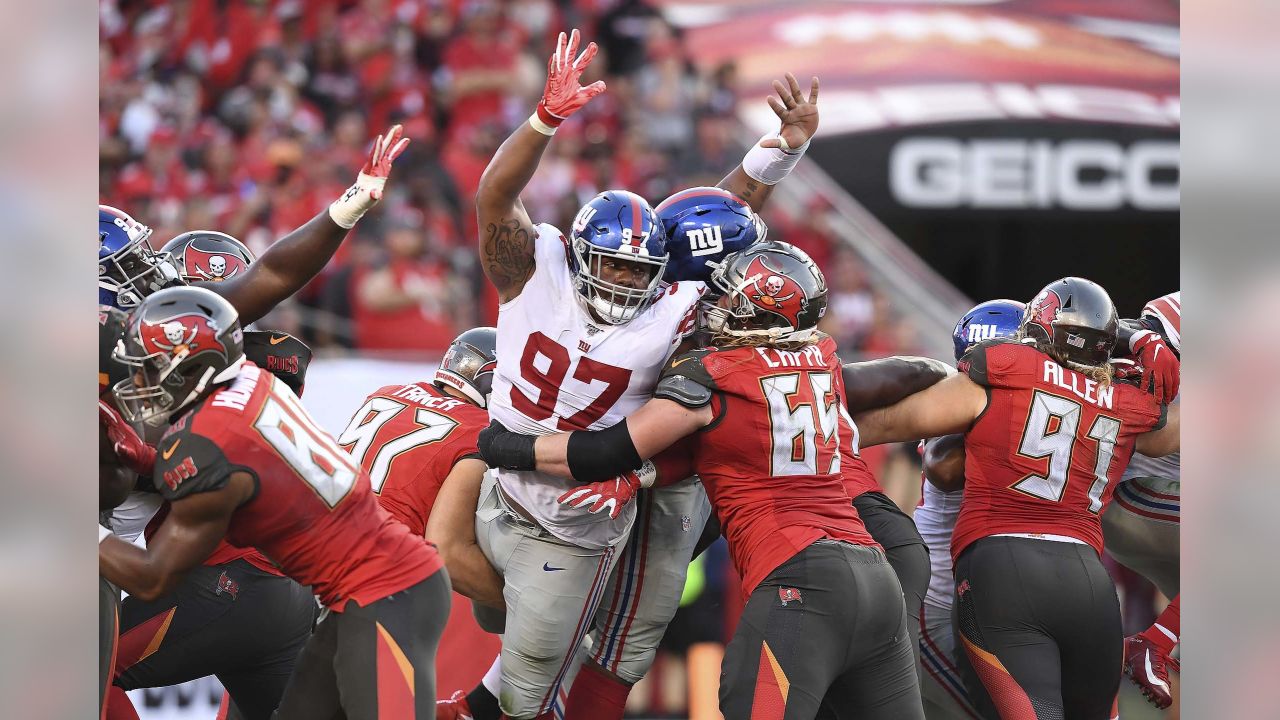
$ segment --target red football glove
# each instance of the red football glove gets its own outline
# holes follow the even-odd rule
[[[124,466],[145,477],[150,477],[153,473],[156,457],[156,450],[142,440],[132,426],[128,424],[116,410],[103,400],[99,400],[99,412],[100,420],[113,446],[113,450]]]
[[[385,135],[379,135],[375,140],[369,156],[359,173],[356,182],[328,207],[330,216],[340,227],[350,229],[381,197],[394,160],[405,150],[411,140],[401,137],[403,127],[397,124],[391,127]]]
[[[573,29],[567,39],[564,32],[559,33],[556,51],[549,60],[546,83],[542,97],[536,108],[536,118],[552,132],[567,118],[586,104],[589,100],[605,91],[606,87],[604,81],[597,81],[585,87],[581,86],[579,80],[598,51],[597,45],[592,41],[582,53],[573,59],[578,50],[580,39],[579,30]],[[551,133],[538,128],[546,134]]]
[[[638,470],[632,471],[609,480],[586,484],[563,493],[558,499],[558,503],[577,509],[589,505],[588,512],[595,515],[607,509],[610,519],[616,519],[625,505],[633,500],[639,489],[652,486],[656,478],[656,471],[651,462],[647,462]]]
[[[1143,330],[1133,335],[1130,340],[1130,349],[1133,356],[1143,368],[1141,387],[1154,395],[1158,402],[1166,404],[1172,401],[1178,394],[1180,381],[1180,362],[1174,353],[1165,343],[1159,334],[1149,330]]]

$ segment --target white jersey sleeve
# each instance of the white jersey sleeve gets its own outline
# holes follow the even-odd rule
[[[913,520],[928,549],[931,563],[931,577],[925,599],[932,606],[949,609],[952,605],[955,586],[952,569],[951,546],[952,536],[963,498],[963,491],[943,492],[924,479],[922,474],[923,486],[921,504],[914,509]]]
[[[679,283],[664,288],[658,298],[628,324],[612,325],[595,320],[580,300],[567,259],[568,246],[563,233],[548,224],[538,224],[535,239],[535,270],[519,295],[500,306],[497,327],[497,364],[489,406],[491,418],[516,432],[540,435],[583,429],[602,429],[616,424],[649,400],[663,365],[694,326],[697,301],[706,288],[700,283]],[[585,547],[601,548],[615,544],[627,535],[634,517],[634,506],[628,506],[617,520],[561,507],[555,500],[574,482],[534,472],[499,471],[500,489],[558,538]]]
[[[157,512],[163,503],[163,499],[158,493],[142,492],[131,492],[123,503],[113,509],[110,521],[112,531],[118,536],[132,542],[142,535],[147,525]]]

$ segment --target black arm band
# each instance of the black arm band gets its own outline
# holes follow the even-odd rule
[[[637,468],[643,463],[635,447],[624,419],[611,427],[597,431],[576,431],[570,434],[567,447],[567,463],[574,479],[579,482],[596,482],[609,479]]]

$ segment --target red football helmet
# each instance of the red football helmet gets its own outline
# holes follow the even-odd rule
[[[1052,351],[1069,365],[1081,369],[1095,368],[1108,363],[1117,338],[1118,318],[1115,306],[1105,289],[1091,281],[1076,277],[1066,277],[1051,283],[1041,290],[1027,306],[1019,331],[1019,339],[1032,341],[1044,351]]]
[[[256,258],[244,244],[232,236],[216,231],[198,230],[184,233],[167,242],[160,253],[168,253],[182,278],[190,283],[199,282],[222,282],[243,273]]]
[[[176,412],[197,399],[211,386],[234,379],[244,361],[243,336],[236,310],[225,299],[206,289],[194,287],[178,287],[162,290],[148,297],[130,313],[123,337],[112,356],[132,370],[132,376],[114,384],[113,391],[123,415],[130,421],[160,425]]]
[[[827,308],[827,288],[823,274],[809,256],[801,250],[785,242],[764,242],[730,255],[711,271],[710,286],[717,299],[705,299],[701,306],[705,325],[715,334],[736,337],[761,337],[780,342],[808,341],[814,337],[817,325]]]

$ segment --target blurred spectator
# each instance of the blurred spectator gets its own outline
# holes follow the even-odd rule
[[[497,298],[476,264],[474,195],[482,172],[507,133],[528,116],[543,85],[546,58],[560,30],[576,24],[601,46],[601,59],[589,68],[582,82],[605,79],[610,89],[563,125],[522,198],[532,217],[567,229],[581,204],[602,190],[624,186],[657,203],[674,191],[696,185],[714,185],[737,164],[735,67],[728,62],[701,76],[690,64],[679,32],[644,0],[254,0],[237,4],[214,0],[104,1],[100,14],[100,185],[103,203],[119,205],[153,227],[156,247],[186,229],[219,229],[238,237],[258,253],[323,209],[365,161],[372,136],[399,121],[413,141],[381,203],[353,233],[327,269],[278,317],[314,345],[437,353],[458,328],[495,321]],[[826,270],[833,296],[824,327],[837,337],[847,359],[909,347],[913,332],[876,292],[853,253],[841,250],[826,220],[830,208],[816,204],[800,213],[775,206],[766,214],[771,237],[797,243]]]
[[[392,222],[385,235],[386,260],[375,266],[357,269],[352,280],[352,318],[355,322],[357,347],[373,350],[423,350],[443,352],[460,328],[455,324],[457,300],[468,296],[454,286],[446,265],[428,251],[421,222],[398,219]]]

